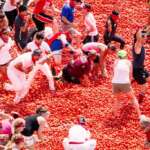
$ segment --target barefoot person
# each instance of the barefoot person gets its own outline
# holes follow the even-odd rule
[[[115,100],[113,110],[114,115],[116,116],[118,115],[118,111],[123,105],[123,103],[127,103],[126,99],[124,99],[126,95],[128,99],[132,99],[132,101],[137,112],[139,118],[141,114],[141,113],[138,102],[136,98],[133,90],[131,86],[130,80],[131,70],[131,63],[127,58],[127,52],[125,50],[121,50],[119,51],[118,52],[118,59],[115,61],[114,66],[114,73],[112,81],[113,91],[114,97],[117,98],[113,100]]]

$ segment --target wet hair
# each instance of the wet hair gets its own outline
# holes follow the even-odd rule
[[[89,3],[85,3],[84,5],[84,9],[87,9],[89,11],[93,10],[92,9],[91,5]]]
[[[75,2],[82,3],[82,0],[74,0]]]
[[[38,32],[35,34],[35,38],[39,40],[42,39],[44,39],[44,33],[42,32]]]
[[[15,119],[16,119],[20,117],[20,114],[17,112],[11,112],[11,116]]]
[[[17,129],[21,127],[24,127],[25,125],[25,120],[21,118],[18,118],[14,120],[12,125],[13,129],[13,133],[17,133],[18,132]]]
[[[22,4],[19,8],[19,12],[27,11],[27,7],[26,7],[23,5]]]
[[[85,125],[86,121],[85,117],[82,116],[78,118],[80,119],[78,120],[79,122],[79,124],[84,125]]]
[[[2,13],[0,13],[0,19],[6,18],[4,17],[6,16]]]
[[[37,49],[32,52],[32,56],[40,56],[42,53],[43,52],[39,49]]]
[[[110,44],[108,44],[108,48],[112,50],[112,51],[116,51],[116,47],[114,45]]]
[[[112,15],[119,16],[119,11],[115,10],[113,10],[112,13]]]
[[[40,107],[36,109],[36,114],[41,115],[42,115],[42,114],[47,112],[47,109],[43,107]]]

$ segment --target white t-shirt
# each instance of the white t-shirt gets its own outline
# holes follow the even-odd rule
[[[4,5],[3,10],[4,12],[8,12],[16,9],[17,7],[13,5],[11,5],[11,0],[6,0]],[[19,1],[20,3],[20,0],[16,0],[15,4],[16,2],[16,5]]]
[[[113,75],[112,83],[124,84],[129,83],[130,83],[130,74],[131,62],[129,60],[125,59],[120,59],[115,61],[114,70],[114,77]]]
[[[70,142],[84,142],[88,139],[90,138],[90,132],[88,131],[80,125],[73,125],[69,130],[69,134],[68,138]]]
[[[88,31],[89,29],[90,31],[91,25],[93,29],[94,27],[94,31],[93,31],[89,33],[90,36],[94,36],[98,34],[97,26],[96,25],[96,21],[93,14],[89,12],[85,17],[84,23]]]
[[[14,41],[10,38],[9,38],[7,43],[5,43],[0,37],[0,65],[3,65],[9,62],[12,58],[9,52],[14,43]]]
[[[8,67],[14,68],[15,66],[16,65],[20,63],[23,65],[23,69],[26,69],[32,66],[33,65],[32,56],[32,52],[28,52],[26,53],[25,53],[19,56],[12,61],[10,63]]]
[[[42,41],[41,45],[38,47],[35,43],[35,41],[31,41],[33,42],[28,43],[26,48],[29,50],[33,51],[37,49],[40,49],[43,53],[44,56],[45,54],[50,52],[51,50],[48,44],[44,41]]]

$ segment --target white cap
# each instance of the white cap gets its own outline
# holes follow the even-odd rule
[[[53,31],[51,27],[45,27],[44,33],[45,37],[45,38],[49,39],[54,35]]]

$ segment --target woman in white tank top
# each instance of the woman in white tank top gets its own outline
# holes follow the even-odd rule
[[[122,106],[125,103],[127,103],[127,98],[129,99],[132,99],[134,106],[138,114],[138,117],[140,117],[141,113],[140,111],[138,102],[134,94],[133,90],[131,86],[130,80],[131,70],[132,69],[131,66],[132,66],[130,61],[127,58],[127,52],[125,50],[122,50],[118,51],[118,58],[119,59],[115,60],[114,67],[114,73],[112,81],[113,92],[115,100],[113,108],[113,112],[115,116],[118,115],[118,111]],[[127,97],[126,99],[125,96]]]

